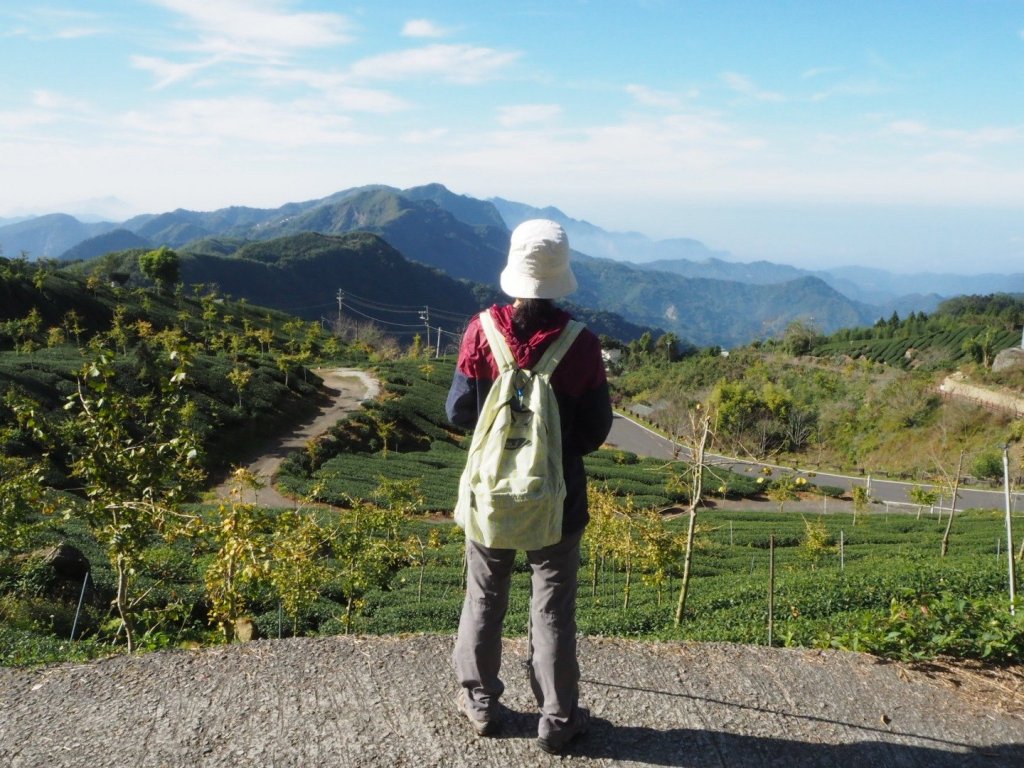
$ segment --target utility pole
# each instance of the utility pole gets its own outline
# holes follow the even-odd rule
[[[344,292],[340,287],[337,291],[336,297],[338,305],[338,329],[340,333],[341,328],[342,314],[343,310]]]
[[[1015,612],[1016,578],[1013,545],[1011,517],[1010,485],[1009,476],[1008,445],[1003,444],[1003,453],[1004,484],[1005,500],[1005,524],[1006,528],[1009,583],[1010,610],[1011,616]]]
[[[425,348],[429,350],[430,344],[429,306],[426,304],[424,310],[419,313],[420,319],[424,321],[426,330],[426,339]]]

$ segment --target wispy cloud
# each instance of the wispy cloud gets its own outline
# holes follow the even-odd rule
[[[437,44],[425,47],[383,54],[363,59],[354,64],[351,71],[357,77],[368,79],[399,80],[420,77],[437,77],[450,82],[465,84],[478,83],[489,79],[519,58],[520,54],[465,44]]]
[[[252,97],[237,97],[224,99],[175,100],[165,103],[158,110],[144,112],[134,111],[121,115],[118,126],[127,131],[137,140],[156,144],[209,146],[227,143],[266,144],[270,146],[302,147],[317,144],[361,144],[371,142],[372,138],[355,130],[351,119],[310,101],[295,101],[283,104]]]
[[[885,93],[890,89],[871,79],[849,79],[827,87],[815,93],[810,97],[811,101],[822,101],[839,96],[874,96]]]
[[[150,72],[155,78],[154,89],[159,90],[178,82],[188,79],[195,74],[216,64],[223,60],[221,56],[216,56],[197,61],[187,62],[176,62],[157,57],[138,55],[132,55],[129,60],[134,68]]]
[[[958,143],[968,147],[980,147],[1011,144],[1024,141],[1024,128],[1013,126],[988,126],[971,129],[936,128],[926,123],[916,120],[904,119],[890,122],[886,127],[887,132],[893,136],[919,140],[935,140]]]
[[[414,19],[406,22],[402,30],[402,35],[406,37],[417,38],[440,38],[448,35],[448,30],[427,19]]]
[[[399,138],[403,143],[415,145],[420,145],[433,143],[442,139],[449,135],[450,131],[445,128],[437,128],[433,129],[409,131],[402,134]]]
[[[1,36],[26,36],[33,39],[75,39],[105,34],[108,30],[99,15],[85,11],[44,7],[18,9],[12,16],[18,20],[17,26],[9,27]]]
[[[779,93],[762,89],[755,84],[750,78],[745,75],[733,72],[724,72],[720,76],[725,85],[738,94],[756,101],[779,103],[786,101],[786,97]]]
[[[316,12],[293,12],[288,10],[285,4],[276,0],[150,0],[155,4],[180,15],[184,25],[198,33],[198,40],[189,46],[202,52],[230,56],[271,59],[285,56],[301,50],[325,47],[348,43],[352,40],[350,23],[346,17],[336,13]]]
[[[264,85],[289,87],[302,86],[319,92],[325,101],[349,111],[383,114],[395,113],[410,108],[408,102],[387,91],[357,86],[353,84],[353,78],[347,73],[295,67],[265,67],[252,72],[252,76]]]
[[[801,73],[801,79],[813,79],[828,75],[835,74],[841,72],[843,68],[831,66],[823,66],[819,67],[813,67],[808,69]]]
[[[625,87],[626,92],[639,104],[650,107],[674,109],[679,108],[683,102],[679,95],[669,92],[657,90],[640,84],[630,84]],[[692,91],[687,94],[687,98],[694,98],[698,95],[696,91]]]
[[[561,114],[562,108],[555,104],[525,104],[501,107],[498,111],[498,123],[504,127],[516,127],[531,124],[547,122]]]

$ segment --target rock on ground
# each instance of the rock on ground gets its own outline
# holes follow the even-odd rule
[[[455,687],[448,663],[453,638],[446,636],[338,637],[266,641],[198,651],[175,651],[29,669],[0,669],[0,765],[15,768],[42,766],[387,766],[547,766],[565,761],[578,766],[804,766],[1011,767],[1024,765],[1024,673],[1018,669],[991,671],[936,665],[912,667],[853,653],[713,644],[654,643],[592,638],[581,639],[582,697],[594,716],[590,733],[572,746],[567,758],[546,755],[535,746],[536,712],[525,673],[525,641],[505,641],[505,728],[501,738],[477,739],[453,706]]]

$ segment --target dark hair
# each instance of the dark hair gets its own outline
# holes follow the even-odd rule
[[[556,313],[556,307],[551,299],[540,299],[531,298],[527,299],[519,299],[519,305],[515,308],[512,318],[513,327],[519,336],[529,336],[546,325],[548,320]]]

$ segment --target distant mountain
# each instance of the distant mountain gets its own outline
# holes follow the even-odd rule
[[[355,231],[371,232],[380,236],[410,259],[442,269],[453,277],[495,283],[505,261],[509,233],[501,226],[467,224],[431,200],[410,198],[401,193],[377,187],[347,195],[339,201],[316,206],[296,215],[272,219],[246,231],[247,235],[262,239],[306,232],[337,234]]]
[[[186,284],[202,283],[218,285],[222,291],[236,297],[244,297],[250,302],[312,319],[335,312],[337,289],[346,289],[366,300],[387,305],[428,305],[467,317],[480,308],[471,288],[434,269],[410,261],[379,237],[368,233],[333,235],[305,232],[271,240],[248,243],[229,256],[182,251],[181,276]]]
[[[490,227],[502,230],[507,228],[505,221],[494,205],[465,195],[456,195],[439,183],[401,190],[401,195],[412,200],[431,202],[455,216],[459,221],[474,227]]]
[[[558,222],[563,226],[574,249],[592,256],[630,262],[642,262],[673,259],[706,259],[728,255],[721,252],[712,251],[697,240],[680,238],[661,241],[655,241],[637,232],[609,232],[588,222],[571,218],[555,207],[538,208],[500,198],[490,199],[510,230],[523,221],[534,218],[547,218]]]
[[[761,285],[765,285],[790,281],[811,275],[813,273],[790,266],[761,261],[746,263],[729,262],[713,257],[698,261],[683,259],[656,260],[637,265],[640,269],[668,272],[686,277],[723,280]]]
[[[464,322],[486,305],[501,299],[496,290],[449,277],[442,271],[409,260],[379,237],[365,232],[330,235],[306,232],[271,240],[247,243],[228,255],[212,253],[217,246],[226,251],[230,241],[205,241],[181,252],[181,277],[186,284],[214,284],[231,296],[310,319],[335,316],[337,290],[343,290],[355,300],[351,301],[347,317],[382,320],[386,331],[409,333],[410,317],[399,317],[390,309],[396,305],[428,307],[437,314],[432,322],[455,334],[460,333]],[[651,329],[631,323],[614,313],[583,310],[578,313],[593,330],[627,342]],[[380,305],[381,309],[364,311],[369,303]]]
[[[578,257],[573,265],[581,288],[573,297],[575,301],[621,314],[632,322],[664,328],[697,345],[735,346],[781,334],[792,320],[811,321],[827,332],[872,323],[877,317],[874,308],[851,301],[818,278],[807,276],[781,283],[763,285],[693,277],[642,269],[613,260]]]
[[[88,239],[81,242],[64,252],[59,258],[65,261],[88,260],[111,252],[139,248],[154,248],[152,242],[126,229],[116,229]]]
[[[879,270],[853,266],[819,270],[809,270],[763,261],[744,263],[730,258],[728,253],[709,249],[697,240],[675,239],[656,241],[634,232],[619,233],[609,232],[585,221],[573,219],[554,207],[538,208],[500,198],[491,198],[494,204],[510,228],[529,218],[540,217],[556,220],[564,226],[574,249],[592,256],[636,263],[639,268],[673,273],[686,277],[722,280],[762,285],[786,282],[808,276],[818,277],[856,303],[877,305],[878,313],[888,317],[894,310],[904,317],[912,311],[933,312],[944,297],[967,294],[985,294],[1024,291],[1024,274],[1004,275],[991,274],[967,277],[958,275],[924,274],[901,275]]]
[[[67,214],[56,213],[28,219],[0,227],[0,248],[5,256],[13,258],[25,252],[31,260],[46,257],[57,257],[84,240],[114,230],[118,225],[109,222],[91,223],[84,223]]]
[[[450,278],[476,282],[475,297],[496,292],[498,276],[505,263],[510,229],[527,218],[546,217],[561,222],[568,233],[582,290],[572,300],[593,312],[613,312],[635,325],[667,329],[696,344],[732,346],[779,333],[794,319],[812,320],[823,332],[871,323],[896,311],[902,318],[914,311],[932,312],[944,296],[1024,290],[1024,275],[998,276],[897,275],[854,267],[814,272],[763,261],[739,263],[693,239],[652,240],[641,234],[608,232],[588,222],[573,219],[554,207],[539,208],[498,198],[487,201],[453,193],[438,183],[403,190],[383,185],[356,186],[319,199],[290,203],[270,210],[233,206],[210,212],[181,210],[133,217],[119,226],[108,223],[85,225],[71,217],[58,214],[0,227],[0,242],[9,256],[26,249],[32,256],[61,255],[89,260],[103,253],[169,245],[195,259],[238,259],[240,254],[252,254],[260,243],[311,233],[334,237],[356,232],[375,234],[409,260],[443,272]],[[253,268],[245,255],[234,266],[251,275]],[[227,284],[231,279],[218,264],[216,283]],[[336,282],[329,265],[321,264],[328,282]],[[287,289],[297,296],[306,290],[297,284]],[[251,299],[278,306],[271,296]],[[350,279],[329,290],[353,284]]]
[[[960,295],[984,295],[996,293],[1024,293],[1024,273],[1004,274],[989,273],[974,275],[961,275],[934,273],[897,274],[877,269],[853,266],[828,269],[827,273],[837,279],[842,279],[858,286],[867,300],[878,302],[886,297],[901,296],[909,293],[936,294],[945,297]]]

